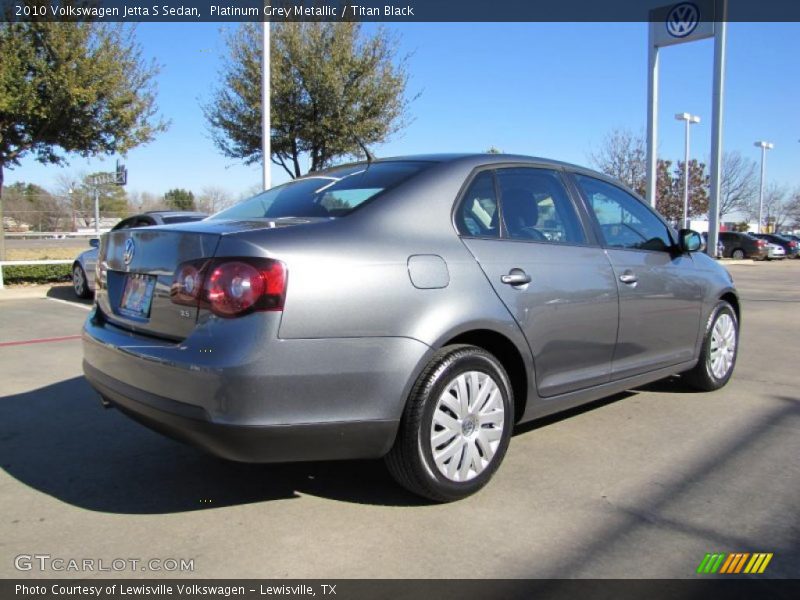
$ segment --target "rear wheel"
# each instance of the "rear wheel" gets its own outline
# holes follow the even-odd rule
[[[743,249],[737,248],[732,251],[731,257],[734,259],[741,260],[745,258],[745,254]]]
[[[88,285],[85,272],[80,264],[76,263],[73,267],[72,272],[72,278],[74,293],[80,298],[85,299],[91,297],[92,293]]]
[[[685,374],[686,381],[694,387],[703,391],[712,391],[723,387],[729,380],[734,370],[738,349],[738,321],[734,310],[728,302],[720,301],[716,307],[708,321],[700,357],[696,366]]]
[[[489,481],[503,459],[509,443],[513,421],[513,397],[508,377],[503,367],[493,355],[475,346],[453,345],[438,351],[418,379],[409,397],[395,444],[386,458],[388,469],[397,482],[413,493],[440,502],[454,501],[475,493]]]

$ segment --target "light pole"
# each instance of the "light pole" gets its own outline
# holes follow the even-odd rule
[[[763,201],[765,178],[765,165],[766,151],[773,148],[775,144],[765,141],[756,141],[753,146],[761,148],[761,169],[760,178],[759,201],[758,222],[757,233],[762,233],[762,223]]]
[[[699,123],[701,117],[684,112],[675,115],[675,119],[681,121],[685,121],[685,151],[684,174],[684,205],[683,214],[684,228],[689,228],[690,225],[688,207],[689,207],[689,167],[690,145],[690,125]]]

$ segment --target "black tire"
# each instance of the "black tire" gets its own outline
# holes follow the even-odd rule
[[[732,259],[741,260],[745,258],[746,256],[744,250],[740,248],[739,248],[732,250],[731,257]]]
[[[707,322],[702,346],[697,365],[683,375],[689,385],[701,391],[711,391],[719,389],[726,385],[733,373],[738,354],[739,338],[739,326],[735,311],[727,301],[720,301],[712,312]],[[714,333],[714,329],[718,322],[724,316],[730,318],[733,326],[733,338],[734,342],[732,358],[730,364],[722,375],[714,373],[710,359],[712,351],[712,340]]]
[[[88,299],[93,295],[92,291],[89,289],[85,271],[79,263],[74,263],[72,271],[73,290],[77,297],[83,299]]]
[[[459,500],[476,492],[486,485],[501,463],[508,447],[513,426],[514,405],[513,392],[506,372],[502,365],[493,355],[478,347],[467,345],[452,345],[444,348],[437,352],[423,371],[411,391],[394,445],[385,459],[389,472],[400,485],[415,494],[437,502],[447,502]],[[441,397],[460,375],[475,371],[489,376],[498,389],[503,409],[502,428],[498,444],[486,466],[469,480],[453,481],[440,471],[433,457],[432,438],[434,413]],[[457,453],[461,465],[466,458],[460,449]],[[474,431],[483,432],[485,425],[478,425]]]

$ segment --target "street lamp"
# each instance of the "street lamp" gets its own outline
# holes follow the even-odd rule
[[[765,178],[765,163],[766,151],[773,148],[775,144],[765,141],[756,141],[753,146],[761,148],[761,175],[760,179],[759,202],[758,221],[757,232],[762,233],[763,198]]]
[[[675,115],[675,119],[681,121],[685,121],[685,152],[684,175],[684,207],[683,214],[684,228],[689,228],[690,224],[688,211],[689,203],[689,166],[690,144],[690,125],[699,123],[701,117],[684,112]]]

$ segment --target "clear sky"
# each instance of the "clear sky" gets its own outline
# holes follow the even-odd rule
[[[377,156],[435,152],[483,151],[493,145],[504,151],[548,157],[588,165],[588,154],[599,146],[605,134],[616,126],[644,132],[646,119],[647,27],[646,23],[598,24],[558,23],[422,24],[388,25],[401,36],[402,52],[411,53],[409,95],[421,94],[410,106],[411,125],[384,145],[372,148]],[[260,183],[260,167],[245,167],[221,155],[213,145],[201,109],[219,80],[219,66],[225,51],[223,25],[210,23],[139,24],[138,36],[146,56],[155,58],[163,67],[158,80],[158,103],[163,116],[172,121],[170,129],[148,145],[131,151],[126,160],[129,172],[129,191],[160,193],[178,186],[198,193],[206,186],[221,187],[237,197]],[[776,144],[767,159],[767,180],[800,188],[800,68],[800,23],[730,23],[728,31],[728,59],[724,121],[724,147],[759,161],[761,152],[752,143],[759,138]],[[710,148],[713,40],[708,40],[662,49],[659,157],[675,160],[683,158],[683,124],[673,120],[676,112],[700,114],[702,122],[692,128],[692,155],[707,162]],[[6,184],[22,180],[54,189],[58,176],[113,169],[114,158],[102,160],[74,157],[68,167],[41,166],[30,158],[6,174]],[[279,167],[273,167],[274,184],[287,178]]]

